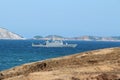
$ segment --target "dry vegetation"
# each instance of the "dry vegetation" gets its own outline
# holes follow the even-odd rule
[[[67,56],[59,58],[55,58],[50,60],[46,60],[41,62],[37,62],[21,65],[23,66],[18,66],[14,68],[0,72],[0,80],[120,80],[120,48],[109,48],[111,49],[106,49],[98,50],[87,52],[82,53],[69,56]]]

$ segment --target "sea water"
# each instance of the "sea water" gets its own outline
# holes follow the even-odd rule
[[[70,43],[77,44],[79,45],[75,48],[43,48],[31,47],[32,43],[43,43],[46,41],[34,40],[0,40],[0,71],[3,70],[8,69],[15,66],[22,65],[22,64],[31,62],[44,60],[48,59],[53,58],[64,56],[78,53],[92,50],[107,48],[114,47],[120,47],[120,42],[110,42],[94,41],[64,41],[65,44],[65,42]]]

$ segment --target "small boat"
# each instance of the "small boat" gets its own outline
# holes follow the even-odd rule
[[[55,40],[49,41],[48,40],[44,43],[46,44],[36,44],[32,43],[32,47],[70,47],[74,48],[78,45],[77,44],[73,44],[63,43],[64,42],[59,40]]]

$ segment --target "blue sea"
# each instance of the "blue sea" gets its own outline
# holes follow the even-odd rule
[[[31,46],[32,43],[44,43],[44,41],[34,40],[0,40],[0,71],[3,70],[8,69],[15,66],[22,65],[22,64],[36,61],[44,60],[52,58],[56,58],[57,57],[69,55],[82,52],[93,50],[106,48],[115,47],[120,47],[120,42],[109,42],[93,41],[63,41],[69,43],[74,43],[79,45],[75,48],[36,48]]]

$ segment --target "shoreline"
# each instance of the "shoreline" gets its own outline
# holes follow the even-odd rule
[[[30,63],[29,63],[6,70],[0,72],[0,80],[28,80],[28,78],[32,78],[32,80],[42,79],[45,80],[57,80],[56,76],[57,77],[62,80],[72,80],[73,77],[81,80],[82,79],[87,79],[88,77],[89,76],[93,78],[97,77],[97,76],[105,74],[108,75],[113,75],[117,76],[116,79],[119,78],[120,80],[120,52],[120,48],[118,47],[114,48],[110,48],[102,49],[91,51],[84,52],[67,56],[56,58],[46,60]],[[62,77],[65,76],[67,77]],[[31,77],[32,76],[34,77]],[[83,76],[85,77],[82,77]]]

